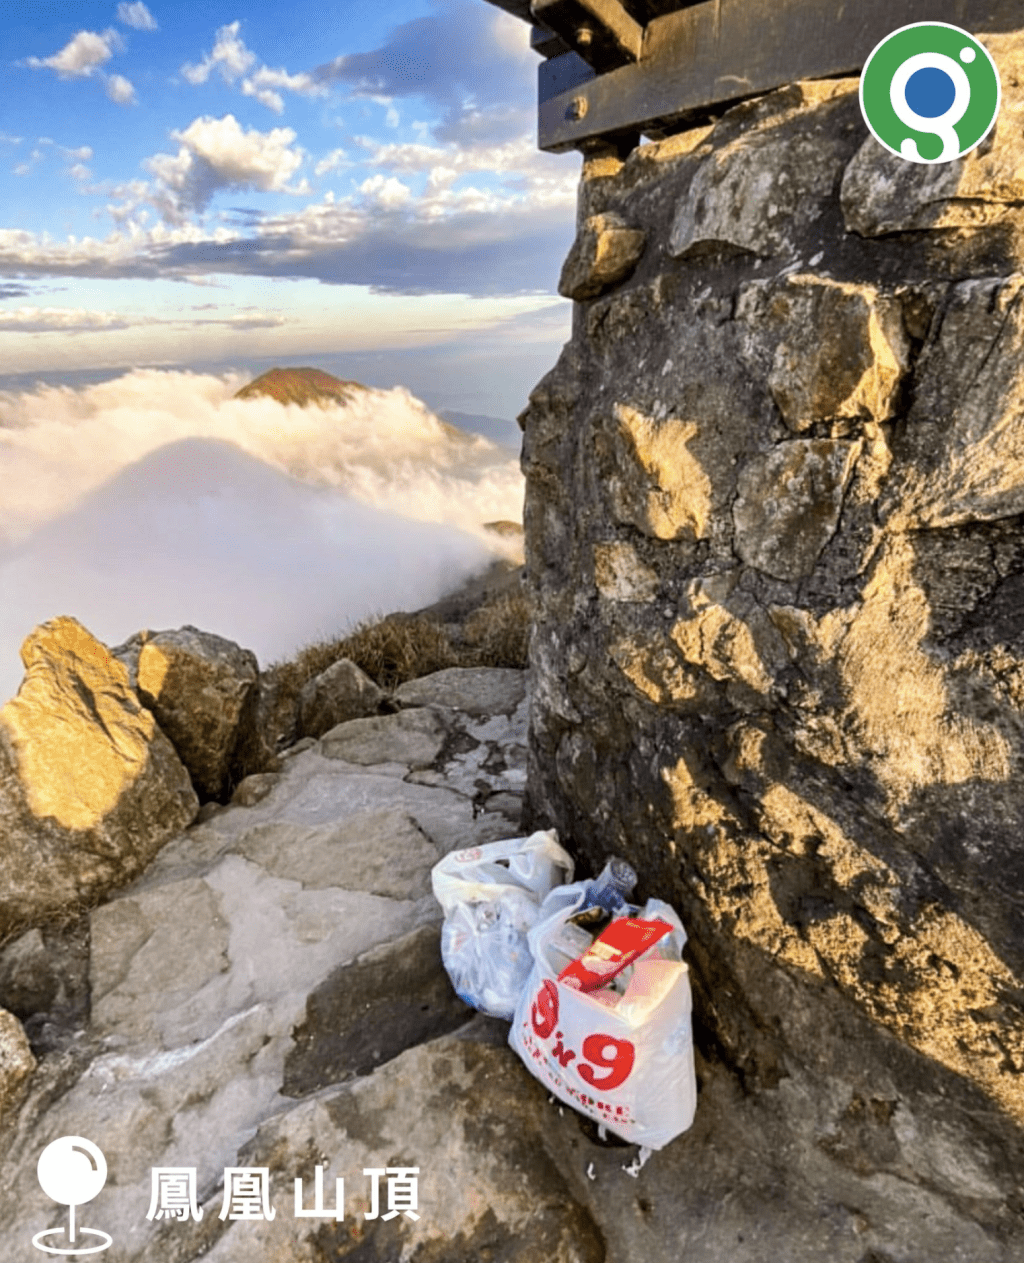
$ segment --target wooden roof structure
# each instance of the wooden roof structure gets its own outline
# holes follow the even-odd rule
[[[638,143],[641,134],[659,137],[713,115],[729,104],[804,79],[858,74],[875,44],[901,26],[918,21],[946,22],[978,34],[1024,29],[1024,0],[487,0],[532,25],[531,45],[542,57],[538,85],[538,145],[542,149],[556,152],[611,144],[623,151]]]

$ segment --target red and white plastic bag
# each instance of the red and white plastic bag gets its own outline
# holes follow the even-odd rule
[[[515,1010],[509,1041],[533,1074],[558,1098],[628,1142],[658,1150],[691,1126],[697,1104],[691,1021],[691,996],[687,966],[680,956],[687,935],[674,909],[660,900],[649,900],[641,914],[644,921],[661,920],[672,929],[635,962],[623,995],[610,986],[585,992],[558,980],[557,961],[565,925],[585,901],[587,882],[554,889],[543,902],[537,922],[527,935],[534,965]]]

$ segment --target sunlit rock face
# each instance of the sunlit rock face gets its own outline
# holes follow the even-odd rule
[[[0,709],[0,861],[4,877],[0,894],[0,937],[16,928],[75,913],[139,874],[164,843],[192,820],[199,805],[188,774],[174,748],[131,689],[126,668],[75,619],[63,617],[37,627],[21,650],[26,674],[17,696]]]
[[[259,672],[256,655],[225,638],[188,626],[176,630],[139,633],[111,653],[128,668],[130,683],[178,753],[189,772],[194,787],[204,800],[221,800],[232,786],[232,759],[240,738],[247,736],[239,727],[253,727],[252,698]]]
[[[584,163],[579,224],[615,216],[645,238],[633,273],[575,308],[574,336],[523,412],[527,567],[538,616],[532,645],[531,824],[558,827],[595,866],[611,852],[627,856],[643,875],[643,892],[673,900],[690,930],[700,1042],[707,1064],[725,1065],[778,1116],[779,1145],[792,1145],[792,1164],[848,1205],[867,1204],[866,1182],[894,1181],[905,1191],[907,1214],[849,1258],[911,1258],[909,1206],[927,1193],[951,1215],[949,1257],[1009,1259],[1024,1240],[1024,314],[1023,34],[985,38],[1002,70],[1003,111],[991,143],[943,168],[900,163],[866,135],[854,80],[796,85],[729,111],[717,124],[639,148],[626,161],[595,155]]]

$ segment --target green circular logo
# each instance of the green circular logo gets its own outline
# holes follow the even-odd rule
[[[902,27],[884,38],[870,53],[860,78],[860,105],[866,123],[877,140],[896,155],[915,163],[949,162],[973,150],[991,130],[999,110],[1000,86],[998,71],[988,51],[972,36],[956,26],[934,22],[921,22]]]

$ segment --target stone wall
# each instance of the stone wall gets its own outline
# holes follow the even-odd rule
[[[937,167],[903,163],[869,137],[858,108],[856,79],[801,84],[733,108],[715,123],[617,157],[593,155],[583,163],[577,240],[563,270],[562,292],[575,299],[573,337],[523,413],[527,564],[534,605],[530,823],[557,826],[592,866],[617,851],[643,873],[643,891],[673,900],[690,930],[698,1041],[707,1066],[727,1066],[747,1090],[773,1100],[804,1156],[871,1179],[903,1181],[907,1197],[938,1197],[1003,1245],[1024,1236],[1024,276],[1024,33],[984,38],[1000,66],[1004,104],[994,134],[966,159]]]

